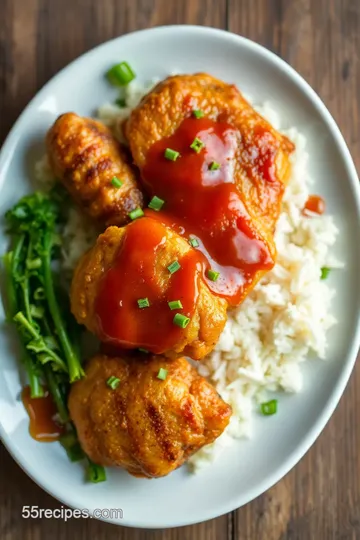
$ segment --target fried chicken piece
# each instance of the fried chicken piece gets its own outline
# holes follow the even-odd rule
[[[218,122],[226,122],[238,130],[240,136],[237,152],[235,156],[234,178],[246,207],[260,231],[272,244],[274,228],[280,212],[283,192],[290,170],[289,157],[295,146],[284,136],[279,133],[264,119],[256,111],[244,98],[235,86],[224,82],[204,73],[172,76],[159,83],[140,103],[138,107],[132,112],[126,126],[126,133],[135,164],[141,169],[145,166],[149,150],[158,141],[174,134],[184,119],[190,117],[193,111],[199,110],[203,112],[205,117]],[[274,159],[274,170],[268,167],[268,159]],[[266,178],[269,173],[273,178]]]
[[[112,224],[121,225],[129,221],[128,213],[143,205],[143,195],[137,183],[137,175],[135,169],[131,166],[126,150],[116,140],[108,128],[101,123],[89,118],[84,118],[72,113],[67,113],[60,116],[47,133],[47,151],[51,166],[56,178],[60,180],[73,197],[91,217],[108,225]],[[116,180],[112,183],[114,176],[122,183],[120,188]]]
[[[99,355],[90,360],[86,367],[86,377],[72,385],[68,401],[71,418],[74,423],[82,447],[91,460],[100,465],[123,467],[132,475],[151,478],[165,476],[182,465],[188,458],[203,446],[212,442],[219,437],[229,423],[232,408],[224,402],[211,384],[198,374],[196,370],[183,357],[172,361],[160,356],[147,357],[143,360],[136,357],[110,357]],[[107,383],[111,376],[119,379],[118,386],[113,390]],[[166,370],[166,378],[162,381],[158,376],[160,369]]]
[[[144,348],[156,354],[161,353],[168,357],[175,358],[183,354],[195,359],[201,359],[213,349],[225,325],[227,301],[212,294],[202,278],[201,267],[197,253],[186,240],[158,221],[144,216],[123,228],[110,227],[99,236],[95,245],[80,260],[74,274],[71,290],[71,309],[77,320],[104,342],[127,348]],[[186,328],[182,328],[173,323],[174,315],[179,312],[189,316],[190,321]],[[167,302],[180,299],[183,309],[172,311]],[[173,274],[169,272],[169,265],[178,260],[181,268]],[[140,309],[138,299],[149,299],[150,306]],[[157,242],[154,249],[152,242],[155,237]]]

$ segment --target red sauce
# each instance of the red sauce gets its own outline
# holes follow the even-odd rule
[[[325,203],[324,199],[320,196],[316,195],[310,195],[304,206],[304,213],[310,212],[315,214],[322,215],[325,211]]]
[[[96,302],[96,310],[103,339],[115,345],[127,348],[143,348],[159,354],[172,347],[179,339],[183,330],[172,323],[176,311],[169,310],[168,301],[181,300],[183,308],[180,313],[190,318],[193,314],[198,294],[198,281],[201,275],[202,267],[198,252],[191,250],[184,256],[178,259],[181,269],[174,273],[156,269],[156,265],[161,261],[160,250],[166,250],[166,227],[158,221],[146,217],[137,220],[127,226],[124,239],[112,267],[107,272],[102,280]],[[139,308],[137,299],[148,298],[151,307]]]
[[[22,400],[30,419],[29,430],[31,436],[38,441],[43,442],[52,442],[58,440],[65,430],[54,420],[54,417],[57,412],[55,405],[50,394],[46,393],[44,397],[36,398],[31,398],[30,391],[30,386],[25,386],[22,392]]]
[[[151,195],[156,195],[166,201],[161,212],[147,211],[147,215],[160,220],[175,229],[178,233],[187,237],[194,236],[199,242],[201,251],[204,255],[206,263],[203,277],[213,292],[226,298],[231,304],[236,305],[240,302],[258,270],[271,268],[274,262],[267,244],[259,235],[254,226],[234,182],[235,155],[239,146],[239,132],[225,122],[215,122],[207,118],[200,119],[186,118],[172,136],[156,142],[148,153],[147,162],[142,172],[144,182]],[[265,180],[271,182],[275,180],[274,154],[266,149],[266,132],[259,128],[258,139],[258,146],[244,147],[243,152],[247,152],[247,159],[241,162],[247,166],[255,167]],[[164,156],[166,147],[180,152],[181,157],[174,161],[167,160]],[[189,147],[197,136],[206,146],[198,153]],[[220,272],[220,277],[214,282],[205,277],[208,268]],[[220,165],[219,170],[210,170],[210,166],[213,161]],[[250,156],[251,152],[255,152],[256,156]]]

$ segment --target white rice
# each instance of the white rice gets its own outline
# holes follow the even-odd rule
[[[210,463],[234,437],[250,437],[252,433],[252,420],[261,402],[269,399],[268,393],[273,391],[300,392],[303,384],[301,365],[310,356],[326,359],[327,331],[337,322],[330,312],[334,292],[325,281],[320,279],[322,267],[339,268],[343,266],[330,254],[338,233],[332,217],[328,215],[305,217],[301,212],[312,189],[313,182],[307,171],[308,154],[306,150],[306,139],[295,127],[283,132],[295,143],[296,149],[292,157],[292,174],[283,200],[282,211],[276,228],[277,263],[272,271],[267,274],[238,308],[231,310],[225,328],[213,353],[197,365],[199,372],[212,381],[223,398],[234,409],[230,425],[223,435],[212,444],[205,447],[191,458],[190,463],[195,472]],[[96,230],[77,208],[72,208],[63,235],[63,253],[64,267],[68,270],[74,268],[79,256],[91,246],[96,236]],[[115,135],[121,140],[122,136],[120,126],[132,110],[157,81],[152,81],[151,85],[144,87],[132,82],[127,89],[125,109],[109,103],[102,105],[98,112],[99,119],[113,129]],[[282,131],[279,117],[269,103],[256,109],[277,129]],[[50,180],[49,167],[45,159],[37,164],[36,175],[43,185]]]

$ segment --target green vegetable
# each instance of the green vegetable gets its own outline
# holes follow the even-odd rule
[[[199,240],[198,242],[197,238],[190,238],[189,241],[190,245],[195,248],[199,246]]]
[[[177,271],[181,268],[181,266],[178,261],[173,261],[167,268],[171,274],[175,273]]]
[[[150,302],[149,302],[148,298],[141,298],[143,299],[138,299],[137,301],[139,308],[141,308],[142,309],[150,306]]]
[[[220,164],[218,162],[214,161],[210,163],[209,170],[214,171],[220,169]]]
[[[112,376],[107,380],[107,384],[111,389],[115,390],[118,386],[120,382],[120,379],[114,376]]]
[[[168,304],[170,309],[172,310],[181,309],[183,308],[182,304],[180,300],[176,300],[174,301],[169,301]]]
[[[190,146],[190,148],[194,150],[198,154],[205,145],[200,139],[196,137]]]
[[[160,198],[156,196],[154,196],[151,200],[148,206],[150,208],[156,211],[159,211],[162,207],[163,206],[165,201]]]
[[[168,148],[166,148],[164,155],[166,159],[173,161],[176,161],[180,155],[180,153],[172,149]]]
[[[128,214],[131,220],[134,220],[143,216],[144,216],[144,214],[143,210],[139,207],[133,210]]]
[[[169,371],[163,368],[160,368],[158,374],[157,373],[157,378],[161,380],[165,380],[167,376],[168,372]]]
[[[277,410],[277,404],[279,402],[275,399],[274,399],[267,402],[261,404],[261,411],[263,415],[267,416],[276,414]]]
[[[207,276],[211,281],[216,282],[220,275],[220,273],[215,271],[211,269],[210,268],[207,272]]]
[[[203,117],[204,116],[204,112],[200,110],[194,110],[193,113],[194,117],[198,119]]]
[[[331,269],[327,267],[323,267],[322,269],[321,267],[321,278],[319,279],[324,280],[328,277],[331,270]]]
[[[106,480],[106,474],[105,469],[101,466],[94,463],[88,458],[88,462],[87,477],[88,480],[93,483],[98,483]]]
[[[67,206],[63,194],[56,188],[48,194],[37,192],[22,198],[6,215],[8,231],[12,239],[12,249],[2,258],[5,271],[7,300],[6,304],[7,320],[15,322],[23,350],[22,357],[29,381],[31,398],[38,398],[44,396],[43,384],[49,390],[57,409],[60,420],[72,434],[72,445],[62,442],[71,460],[80,459],[84,456],[77,438],[75,430],[70,421],[67,406],[67,399],[70,383],[81,378],[84,374],[81,366],[77,343],[74,338],[75,323],[69,311],[64,312],[63,299],[56,284],[57,278],[54,268],[57,251],[56,247],[60,244],[58,228],[63,218],[61,209]]]
[[[111,183],[114,187],[119,188],[123,185],[123,182],[116,177],[114,176],[111,181]]]
[[[150,352],[146,349],[142,348],[138,348],[138,351],[143,353],[147,353],[146,354]]]
[[[109,69],[107,73],[107,77],[111,84],[118,86],[124,86],[130,83],[136,76],[134,72],[127,62],[122,62],[115,65],[110,69]]]
[[[185,328],[186,328],[190,321],[190,318],[187,317],[182,314],[178,313],[174,315],[173,322],[173,323],[178,326],[184,329]]]

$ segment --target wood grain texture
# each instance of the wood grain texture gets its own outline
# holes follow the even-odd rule
[[[359,0],[101,0],[0,0],[0,143],[22,109],[44,83],[60,69],[79,55],[107,39],[134,30],[158,25],[179,23],[198,24],[225,28],[248,37],[264,45],[282,57],[298,70],[320,95],[340,126],[359,171],[360,165],[360,4]],[[356,368],[341,403],[319,440],[292,472],[265,494],[236,512],[204,524],[165,531],[148,531],[120,528],[92,520],[72,520],[66,523],[55,520],[21,520],[22,505],[37,505],[42,508],[59,508],[60,504],[40,489],[22,472],[3,447],[0,448],[0,540],[68,540],[66,538],[106,540],[360,540],[360,408],[360,368]]]

